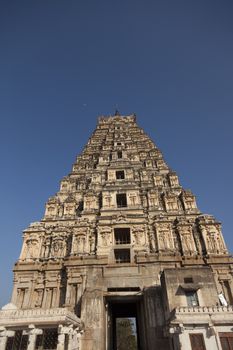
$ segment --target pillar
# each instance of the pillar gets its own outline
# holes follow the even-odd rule
[[[5,350],[7,341],[7,332],[5,328],[3,327],[1,327],[0,330],[0,350]]]
[[[58,339],[57,350],[64,350],[65,348],[65,338],[66,334],[70,334],[70,333],[72,330],[72,328],[67,326],[59,325],[58,330]]]
[[[44,332],[40,329],[34,327],[36,326],[32,325],[29,325],[29,330],[30,328],[29,335],[29,340],[27,348],[27,350],[34,350],[35,348],[36,343],[36,339],[37,335],[41,334]]]
[[[4,327],[0,327],[0,350],[5,350],[7,342],[8,337],[13,337],[15,333],[14,331],[5,330],[7,329]]]

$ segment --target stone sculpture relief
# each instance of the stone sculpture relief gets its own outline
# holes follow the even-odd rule
[[[64,240],[64,237],[54,237],[52,241],[51,250],[50,256],[53,258],[61,258],[65,256],[66,254],[66,240]]]
[[[182,248],[182,251],[184,255],[190,255],[195,254],[197,253],[193,236],[192,228],[192,224],[187,224],[182,223],[184,224],[178,224],[177,226],[180,239]]]
[[[141,225],[139,226],[133,226],[131,230],[132,234],[134,238],[135,245],[142,246],[144,246],[146,242],[145,241],[145,228]]]
[[[159,251],[165,251],[163,252],[170,251],[174,251],[175,247],[174,248],[174,243],[171,225],[170,223],[166,223],[162,222],[164,223],[156,223],[155,226],[157,236],[158,248]]]
[[[111,238],[112,234],[112,231],[110,227],[108,226],[104,227],[99,227],[99,234],[100,240],[99,245],[103,247],[107,247],[111,242],[112,244],[112,238],[111,240],[112,236]]]
[[[33,237],[28,236],[30,237],[25,238],[25,241],[22,256],[21,254],[21,259],[24,260],[32,260],[38,258],[39,256],[40,245],[39,240],[38,238],[31,236]]]

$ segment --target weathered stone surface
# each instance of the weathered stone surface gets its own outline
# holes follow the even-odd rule
[[[116,349],[114,321],[116,317],[135,317],[137,321],[138,346],[141,350],[164,349],[191,349],[189,334],[201,333],[208,349],[221,348],[219,334],[231,332],[233,324],[232,307],[232,281],[233,261],[227,250],[221,231],[221,224],[212,216],[202,214],[197,207],[195,197],[190,190],[183,189],[175,172],[169,169],[160,151],[137,124],[135,115],[123,116],[117,115],[108,117],[100,117],[96,128],[83,151],[76,159],[70,174],[61,180],[60,190],[46,202],[44,218],[39,222],[32,223],[24,232],[22,251],[14,269],[14,285],[11,303],[0,312],[0,339],[1,349],[5,349],[8,338],[14,336],[15,329],[22,329],[29,337],[28,349],[34,349],[37,337],[49,327],[58,331],[57,349],[106,350]],[[225,301],[227,306],[220,306]]]

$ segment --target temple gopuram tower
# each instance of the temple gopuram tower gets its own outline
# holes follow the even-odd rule
[[[226,247],[221,230],[221,225],[213,216],[201,213],[197,206],[194,193],[181,187],[177,174],[168,167],[160,150],[137,124],[135,115],[122,116],[117,113],[109,117],[100,117],[96,128],[84,149],[75,162],[69,175],[61,180],[59,191],[47,201],[44,216],[41,221],[32,223],[24,232],[22,250],[19,258],[14,267],[14,284],[11,302],[0,310],[0,350],[55,350],[207,350],[233,350],[233,260]],[[132,334],[127,337],[128,330]]]

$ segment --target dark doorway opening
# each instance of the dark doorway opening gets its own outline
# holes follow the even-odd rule
[[[118,297],[115,299],[113,299],[108,302],[109,314],[109,325],[108,336],[109,334],[108,349],[111,350],[140,350],[140,325],[141,321],[139,317],[140,300],[130,299],[126,298],[124,301],[124,297]]]

